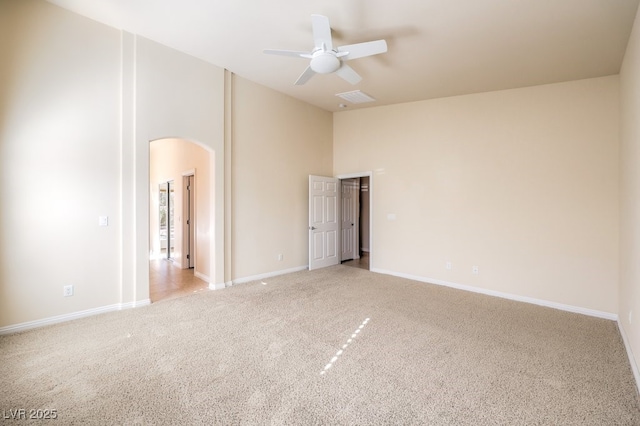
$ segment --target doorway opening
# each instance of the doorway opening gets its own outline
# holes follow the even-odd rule
[[[149,179],[150,183],[149,212],[150,255],[149,260],[149,294],[151,302],[173,298],[208,289],[210,262],[208,257],[210,241],[208,233],[210,218],[209,193],[210,189],[209,174],[210,159],[208,150],[188,140],[171,138],[152,141],[150,145],[150,156]]]
[[[158,185],[159,197],[158,196],[159,224],[160,257],[173,261],[173,254],[175,250],[175,226],[174,215],[175,217],[174,206],[175,201],[174,198],[175,194],[173,181],[162,182]]]
[[[183,175],[183,232],[184,239],[183,244],[184,249],[183,256],[183,262],[188,270],[195,267],[195,217],[194,201],[195,197],[195,172],[188,172]]]
[[[345,265],[368,270],[370,269],[370,201],[369,192],[370,180],[369,176],[341,179],[342,196],[342,211],[341,226],[342,236],[341,240],[342,246],[342,256],[341,263]]]
[[[365,269],[370,269],[370,260],[372,236],[371,203],[372,205],[372,172],[364,172],[355,174],[332,177],[309,175],[309,270],[317,269],[342,263]]]

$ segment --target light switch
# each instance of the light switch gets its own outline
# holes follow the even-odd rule
[[[108,226],[108,216],[99,216],[99,226],[104,227]]]
[[[397,217],[395,213],[390,213],[387,215],[387,219],[390,221],[394,221],[398,218]]]

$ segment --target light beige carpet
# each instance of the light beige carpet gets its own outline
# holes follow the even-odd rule
[[[241,285],[220,291],[201,293],[140,308],[101,315],[0,338],[0,414],[17,409],[56,409],[59,424],[370,424],[489,425],[640,425],[639,399],[621,338],[614,322],[372,273],[343,265],[316,271],[306,271]]]

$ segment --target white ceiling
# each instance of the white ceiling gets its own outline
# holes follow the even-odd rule
[[[248,79],[330,111],[337,111],[342,100],[334,94],[359,89],[376,98],[376,102],[357,106],[349,104],[348,109],[528,86],[617,74],[620,68],[639,0],[288,0],[48,0],[53,3],[114,27],[132,32],[200,58]],[[315,75],[304,87],[293,84],[309,63],[303,59],[262,54],[264,48],[310,51],[313,47],[310,14],[326,15],[330,20],[335,46],[379,39],[387,40],[388,53],[354,60],[348,63],[364,78],[354,87],[335,75]]]

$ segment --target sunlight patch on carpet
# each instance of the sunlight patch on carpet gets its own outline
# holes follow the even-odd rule
[[[370,318],[366,318],[359,326],[347,341],[344,345],[342,345],[341,349],[337,351],[335,355],[331,358],[330,362],[326,365],[322,371],[320,371],[320,375],[324,375],[333,365],[339,358],[343,354],[345,349],[353,342],[353,339],[357,337],[358,333],[360,333],[365,326],[370,320]]]

